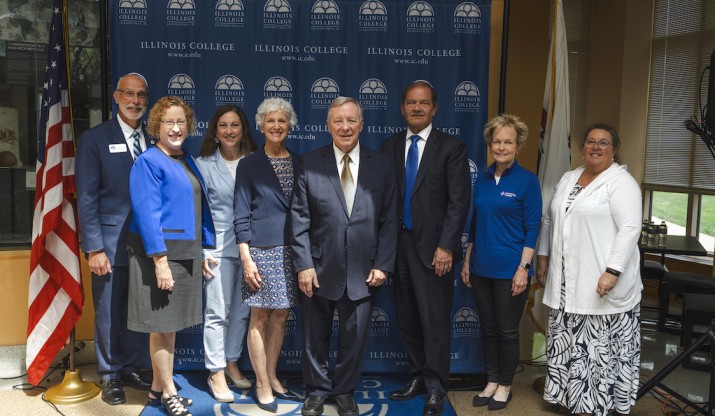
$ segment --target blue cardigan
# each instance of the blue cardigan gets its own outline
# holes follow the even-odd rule
[[[200,250],[195,252],[189,247],[197,247],[191,243],[197,240],[192,186],[181,161],[173,159],[155,146],[141,154],[134,163],[130,175],[130,193],[132,204],[132,217],[130,225],[129,249],[136,253],[150,257],[167,255],[171,260],[201,258]],[[202,186],[201,202],[202,206],[201,243],[203,247],[211,248],[215,247],[215,231],[210,209],[206,197],[207,193],[203,179],[192,157],[187,155],[185,159],[189,167],[195,174]],[[138,244],[137,235],[141,236],[142,244]]]
[[[542,207],[541,190],[537,176],[519,165],[515,160],[511,167],[505,170],[497,184],[495,178],[495,165],[493,164],[476,179],[474,186],[469,242],[474,243],[470,258],[470,272],[482,277],[501,279],[512,279],[520,263],[523,247],[535,247],[540,226]],[[533,268],[528,274],[533,275]]]

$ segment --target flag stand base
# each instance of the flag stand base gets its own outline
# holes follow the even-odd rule
[[[66,370],[64,380],[59,384],[48,389],[44,394],[45,400],[55,404],[75,404],[83,402],[92,398],[99,394],[100,390],[98,386],[91,382],[84,381],[81,376],[79,370]]]

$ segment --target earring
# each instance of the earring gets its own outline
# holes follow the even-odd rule
[[[219,141],[219,140],[216,136],[214,139],[215,143],[217,143],[218,145]]]

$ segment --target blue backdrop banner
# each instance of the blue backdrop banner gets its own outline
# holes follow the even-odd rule
[[[198,132],[187,140],[184,148],[196,156],[208,123],[217,106],[228,103],[241,106],[251,119],[263,98],[278,96],[291,101],[298,115],[298,123],[288,136],[288,147],[300,154],[331,142],[325,122],[329,103],[339,95],[356,97],[364,107],[365,125],[361,135],[361,144],[377,149],[384,138],[406,127],[400,112],[400,96],[406,84],[419,78],[431,82],[438,94],[438,111],[433,122],[434,126],[464,141],[468,147],[472,180],[484,166],[487,154],[481,132],[487,120],[487,94],[491,0],[460,1],[450,0],[431,1],[237,0],[198,1],[194,0],[112,0],[110,6],[110,48],[113,86],[122,74],[139,71],[149,83],[149,105],[164,95],[178,95],[196,110]],[[391,281],[376,296],[365,372],[406,372],[408,363],[397,326]],[[483,373],[482,348],[479,320],[472,294],[460,281],[461,263],[455,266],[455,300],[452,325],[452,373]],[[202,326],[182,330],[177,339],[177,369],[203,369]],[[289,317],[279,368],[283,371],[300,371],[299,307]],[[265,140],[254,125],[254,136],[259,147]]]

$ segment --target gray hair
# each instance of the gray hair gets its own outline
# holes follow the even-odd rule
[[[131,72],[120,77],[117,83],[116,89],[119,89],[119,86],[121,82],[125,77],[130,76],[135,76],[141,79],[143,82],[146,88],[148,89],[148,83],[146,79],[142,74],[135,72]]]
[[[274,97],[264,99],[262,103],[258,107],[255,119],[259,131],[264,121],[266,115],[277,111],[281,111],[285,113],[289,120],[289,129],[291,129],[298,124],[297,116],[290,102],[285,99]]]
[[[356,99],[349,97],[342,96],[338,96],[332,101],[328,110],[327,120],[329,124],[331,113],[333,109],[341,106],[348,103],[352,103],[356,105],[359,115],[360,119],[363,120],[363,109],[360,103]]]

